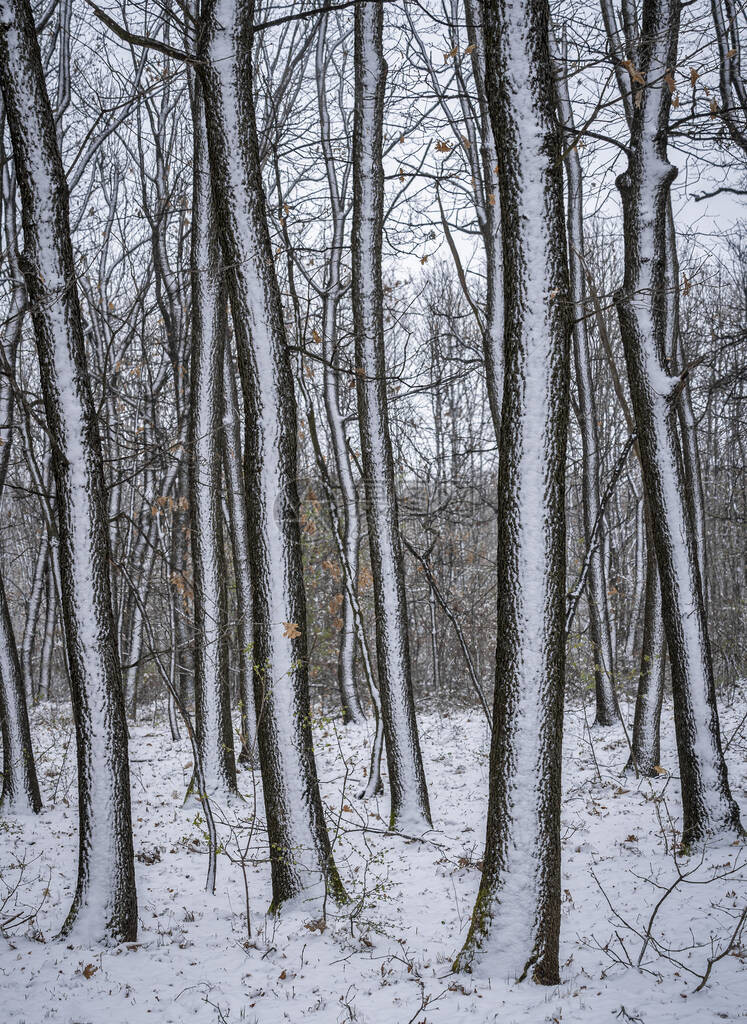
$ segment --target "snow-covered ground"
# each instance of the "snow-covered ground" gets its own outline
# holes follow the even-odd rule
[[[651,1024],[747,1020],[747,953],[744,943],[714,964],[707,986],[695,993],[708,960],[727,946],[747,897],[747,846],[726,844],[678,861],[687,877],[663,903],[651,926],[651,939],[637,970],[647,924],[658,900],[677,877],[676,833],[680,812],[678,779],[666,773],[651,782],[621,773],[628,753],[621,729],[589,734],[580,711],[567,712],[564,761],[562,983],[557,989],[511,983],[497,963],[492,978],[450,974],[450,965],[464,938],[478,883],[488,783],[488,738],[479,713],[424,714],[419,717],[435,830],[421,837],[401,837],[387,833],[387,802],[357,800],[368,756],[366,731],[320,720],[316,730],[318,764],[337,861],[352,901],[341,911],[316,904],[267,918],[271,881],[260,826],[250,827],[255,798],[251,772],[241,774],[245,803],[222,811],[226,855],[220,855],[216,896],[204,893],[206,855],[199,805],[182,803],[192,769],[188,741],[172,744],[162,716],[133,730],[130,751],[140,925],[138,943],[114,948],[73,948],[53,939],[72,900],[77,856],[75,754],[67,717],[37,710],[34,727],[45,807],[38,819],[0,820],[0,920],[39,909],[33,924],[9,925],[0,942],[0,1019],[15,1024],[142,1024],[146,1022],[295,1022],[395,1024],[634,1021]],[[728,747],[731,786],[747,821],[747,728]],[[676,772],[671,710],[665,707],[662,763]],[[739,725],[744,705],[721,712],[725,742]],[[238,844],[248,849],[247,883],[252,935],[248,938],[245,891]]]

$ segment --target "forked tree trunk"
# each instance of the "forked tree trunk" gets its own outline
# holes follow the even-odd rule
[[[667,135],[671,94],[665,78],[675,67],[680,10],[678,0],[645,0],[639,57],[643,88],[636,79],[632,84],[634,96],[628,166],[617,182],[622,200],[625,250],[625,277],[615,300],[618,311],[662,591],[664,623],[670,657],[684,818],[683,840],[686,845],[721,833],[734,834],[740,827],[738,808],[731,795],[721,744],[709,639],[698,562],[697,546],[677,435],[677,394],[681,384],[667,372],[668,305],[665,299],[668,207],[671,183],[677,172],[667,159]]]
[[[565,633],[565,549],[564,470],[568,411],[569,298],[563,203],[561,144],[555,113],[556,101],[548,41],[548,4],[543,0],[490,0],[484,4],[486,55],[486,88],[494,135],[500,140],[505,320],[505,378],[498,489],[498,634],[487,831],[482,878],[466,943],[454,967],[521,979],[530,974],[538,982],[552,984],[559,982],[561,762]]]
[[[353,159],[352,291],[357,395],[375,608],[378,670],[391,797],[391,828],[413,830],[431,827],[431,817],[416,720],[412,686],[404,576],[387,405],[381,256],[382,244],[384,189],[382,158],[383,113],[386,72],[382,42],[383,9],[379,3],[366,3],[355,6],[355,113]]]
[[[25,250],[22,267],[32,310],[47,423],[53,444],[53,468],[56,481],[63,607],[77,743],[80,837],[77,888],[62,934],[72,934],[84,941],[110,940],[131,941],[137,937],[137,915],[124,704],[109,581],[109,550],[100,442],[88,375],[69,224],[67,188],[45,83],[32,12],[28,0],[0,0],[0,79],[10,128],[22,206]]]
[[[227,332],[227,297],[222,273],[214,209],[211,199],[205,119],[201,83],[196,79],[193,88],[193,172],[194,178],[192,240],[192,333],[189,461],[190,477],[190,510],[195,626],[194,659],[195,725],[203,773],[209,796],[224,800],[238,795],[231,716],[227,627],[227,603],[221,503],[222,483],[224,349]]]
[[[246,408],[246,481],[254,610],[255,697],[259,708],[259,747],[272,870],[273,908],[291,899],[327,891],[336,900],[346,899],[333,859],[319,791],[312,740],[308,677],[306,612],[297,495],[296,408],[279,287],[274,266],[259,159],[253,96],[251,39],[254,5],[233,0],[210,0],[202,24],[199,72],[203,80],[212,184]]]

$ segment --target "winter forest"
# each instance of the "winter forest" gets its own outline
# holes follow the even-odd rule
[[[687,1023],[747,1019],[747,661],[745,556],[747,389],[747,11],[738,0],[0,0],[0,725],[0,1016],[13,1024],[239,1024]]]

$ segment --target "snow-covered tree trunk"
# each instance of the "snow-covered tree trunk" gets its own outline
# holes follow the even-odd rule
[[[53,656],[58,604],[52,564],[50,559],[46,580],[46,603],[44,629],[39,671],[39,695],[45,699],[49,698],[51,689],[52,673],[52,656]]]
[[[568,410],[569,294],[563,202],[561,140],[555,115],[556,100],[548,40],[548,6],[544,0],[490,0],[484,4],[487,92],[493,130],[501,151],[500,185],[505,300],[505,377],[498,492],[498,632],[487,832],[482,879],[466,943],[455,965],[458,970],[483,968],[492,974],[553,984],[559,981],[561,760],[565,633],[565,549],[564,470]]]
[[[33,318],[47,423],[52,440],[54,477],[56,481],[63,607],[78,755],[78,787],[80,834],[77,889],[63,932],[85,941],[107,939],[129,941],[136,939],[137,917],[124,702],[109,584],[109,549],[100,442],[88,377],[69,223],[67,190],[29,0],[0,0],[0,82],[5,102],[22,205],[25,250],[22,265]]]
[[[221,501],[222,485],[224,349],[228,325],[227,300],[211,195],[206,132],[200,80],[195,80],[193,90],[194,183],[192,221],[192,334],[189,456],[190,482],[190,529],[192,553],[195,631],[194,656],[195,722],[203,774],[209,795],[225,800],[238,795],[230,705],[225,566]]]
[[[249,529],[242,457],[241,427],[236,384],[230,347],[226,343],[224,357],[224,470],[227,494],[236,595],[238,655],[239,659],[239,684],[241,747],[238,762],[254,767],[258,764],[256,709],[254,693],[254,668],[252,602]]]
[[[588,548],[600,513],[599,470],[599,445],[596,404],[591,370],[585,297],[583,214],[583,182],[572,108],[568,91],[566,46],[563,38],[560,48],[555,51],[556,74],[559,116],[564,129],[564,146],[567,189],[567,222],[569,271],[573,317],[573,345],[578,414],[582,446],[582,495],[584,532]],[[611,727],[619,718],[614,681],[614,662],[602,537],[601,531],[589,563],[587,587],[590,633],[594,663],[596,709],[595,724]]]
[[[31,591],[29,597],[21,651],[21,664],[24,683],[28,698],[31,699],[38,690],[38,683],[34,685],[33,654],[35,637],[41,613],[42,602],[45,591],[45,580],[48,569],[49,547],[47,536],[45,532],[41,539],[34,567]]]
[[[664,685],[665,657],[665,644],[660,581],[650,528],[647,533],[646,579],[644,605],[643,634],[640,671],[637,690],[634,721],[628,767],[635,767],[643,775],[653,776],[657,774],[655,768],[660,765],[660,724]]]
[[[319,791],[313,747],[308,682],[306,611],[297,495],[296,408],[279,286],[275,272],[259,158],[253,95],[251,40],[254,5],[233,0],[212,0],[206,7],[201,33],[199,73],[203,79],[212,184],[246,409],[246,473],[254,622],[255,695],[258,708],[258,737],[271,858],[274,908],[295,897],[328,891],[335,900],[346,897],[333,860]]]
[[[3,780],[0,805],[6,813],[38,812],[42,807],[32,747],[26,695],[31,696],[31,675],[24,681],[19,660],[15,635],[2,577],[0,571],[0,727],[3,751]],[[26,309],[26,288],[19,264],[15,207],[15,189],[12,181],[8,159],[3,159],[2,176],[2,210],[11,282],[10,304],[0,338],[0,356],[3,362],[0,377],[0,502],[2,497],[10,456],[13,435],[14,401],[12,374],[16,366],[16,356]],[[39,592],[35,579],[30,601],[32,607]],[[0,133],[4,128],[4,112],[0,101]],[[0,141],[0,159],[6,156]]]
[[[388,421],[381,262],[384,196],[382,149],[384,98],[386,74],[382,41],[383,10],[379,3],[358,4],[355,14],[355,112],[353,160],[352,294],[355,343],[356,383],[375,608],[378,669],[391,797],[391,828],[414,830],[430,827],[431,821],[427,790],[418,735],[412,687],[403,562],[400,541],[392,449]]]
[[[634,96],[628,166],[618,180],[623,210],[625,253],[625,277],[616,299],[662,590],[664,622],[670,658],[684,817],[683,840],[686,844],[722,833],[733,834],[739,827],[738,807],[731,796],[721,744],[710,648],[692,516],[688,504],[677,430],[677,395],[682,382],[668,373],[666,344],[668,336],[667,307],[664,291],[667,258],[666,227],[671,183],[677,170],[667,159],[667,136],[671,94],[667,78],[675,68],[680,8],[677,0],[646,0],[643,11],[638,73],[631,84]]]
[[[4,814],[38,812],[42,805],[32,747],[25,688],[3,581],[0,573],[0,724],[2,728],[3,766],[3,783],[0,795],[0,806]]]
[[[336,475],[342,498],[344,555],[351,577],[357,587],[360,535],[360,524],[357,495],[340,398],[339,345],[337,318],[339,303],[343,293],[340,270],[345,239],[345,203],[340,191],[331,136],[326,85],[325,43],[326,37],[326,15],[319,32],[316,57],[316,72],[321,144],[325,165],[332,217],[332,230],[324,284],[321,331],[323,362],[323,384],[324,402]],[[344,721],[362,721],[364,716],[355,679],[356,633],[352,603],[349,594],[344,590],[341,614],[342,622],[338,663],[338,677]]]
[[[637,498],[635,544],[635,557],[633,571],[633,584],[630,603],[630,612],[625,640],[624,655],[626,665],[632,665],[634,656],[645,586],[646,573],[645,564],[647,549],[644,538],[644,501],[641,497]]]
[[[487,392],[497,440],[499,441],[503,395],[504,361],[504,346],[503,342],[504,318],[502,250],[499,193],[499,160],[488,107],[485,86],[485,45],[482,18],[482,6],[480,0],[465,0],[465,13],[469,40],[472,47],[471,59],[480,112],[480,120],[482,171],[483,216],[478,219],[485,247],[486,265],[486,306],[483,339]]]

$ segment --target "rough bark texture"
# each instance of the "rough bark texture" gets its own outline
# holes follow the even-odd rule
[[[63,608],[77,741],[80,836],[78,881],[73,904],[62,931],[88,940],[109,939],[128,941],[136,939],[137,922],[126,731],[121,676],[111,603],[105,493],[97,421],[89,385],[69,223],[67,190],[29,0],[0,0],[0,81],[5,101],[22,204],[25,249],[22,266],[33,317],[46,416],[53,447],[53,469],[56,482]]]
[[[259,159],[252,86],[252,3],[216,0],[207,4],[202,28],[199,72],[203,80],[212,181],[246,410],[246,480],[254,609],[255,698],[260,711],[258,723],[259,746],[271,857],[274,908],[294,897],[326,890],[336,899],[346,898],[333,861],[319,790],[312,741],[308,684],[306,616],[298,510],[295,400],[279,288],[275,273]]]
[[[499,469],[497,662],[487,832],[483,874],[468,936],[455,968],[474,970],[482,960],[490,962],[490,972],[553,984],[559,982],[561,745],[564,676],[565,560],[564,474],[568,395],[569,299],[562,189],[561,143],[555,117],[556,100],[548,44],[548,8],[544,0],[492,0],[484,5],[487,93],[494,133],[502,155],[500,182],[505,304],[505,377]]]
[[[368,2],[355,7],[355,44],[356,94],[353,157],[354,170],[352,252],[352,293],[355,342],[356,382],[372,573],[373,577],[379,681],[391,795],[391,827],[408,830],[429,827],[431,822],[426,783],[419,743],[412,687],[404,576],[387,405],[381,258],[384,196],[382,157],[383,112],[386,71],[382,50],[382,5]]]
[[[220,254],[210,188],[207,143],[201,85],[198,79],[193,88],[194,177],[192,239],[192,333],[190,431],[189,441],[190,471],[190,511],[195,623],[194,670],[196,732],[207,795],[223,799],[238,795],[230,705],[225,566],[221,507],[222,481],[224,351],[227,331],[227,298],[220,262]]]
[[[666,346],[671,317],[665,294],[667,255],[667,223],[670,186],[677,172],[667,159],[667,134],[671,95],[664,76],[675,67],[680,9],[676,0],[649,0],[644,4],[639,60],[645,88],[635,81],[628,168],[618,179],[624,218],[625,270],[623,285],[615,297],[619,317],[661,585],[664,623],[670,657],[684,818],[683,841],[687,844],[721,833],[734,833],[740,828],[738,808],[731,795],[721,745],[710,648],[698,561],[696,538],[677,434],[677,379],[670,377]]]

